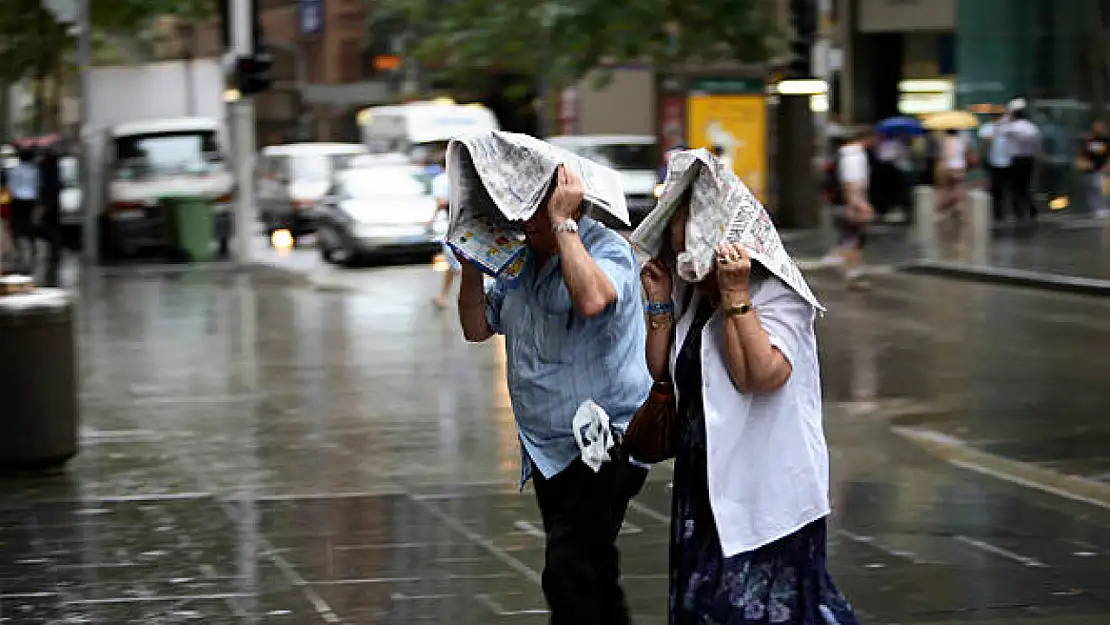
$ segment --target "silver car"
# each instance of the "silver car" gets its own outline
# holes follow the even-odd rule
[[[325,261],[352,265],[363,259],[388,256],[415,255],[429,258],[438,250],[447,226],[447,216],[440,211],[431,193],[431,180],[420,167],[404,164],[385,164],[356,167],[340,172],[331,188],[318,207],[316,213],[318,217],[317,244]]]

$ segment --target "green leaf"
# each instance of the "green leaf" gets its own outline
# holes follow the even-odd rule
[[[775,4],[764,0],[534,0],[378,0],[374,14],[396,20],[391,27],[409,34],[416,43],[413,56],[438,76],[463,77],[490,70],[519,74],[533,80],[543,77],[555,84],[573,82],[609,63],[647,62],[661,68],[683,60],[728,58],[747,63],[766,62],[780,41]]]

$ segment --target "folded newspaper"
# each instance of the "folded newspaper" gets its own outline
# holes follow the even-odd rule
[[[549,195],[559,166],[563,164],[582,179],[586,203],[592,208],[605,211],[627,224],[629,220],[620,174],[614,170],[527,135],[498,131],[490,131],[461,137],[450,141],[447,152],[447,167],[450,183],[450,221],[445,241],[454,252],[477,266],[488,275],[515,281],[523,271],[528,257],[522,227]]]
[[[715,266],[717,245],[726,240],[743,245],[751,257],[785,282],[804,299],[819,310],[825,310],[809,287],[796,264],[786,251],[767,211],[744,183],[726,166],[705,149],[683,151],[671,158],[666,179],[656,207],[631,235],[632,244],[640,255],[649,258],[658,256],[663,246],[669,222],[684,202],[688,200],[690,209],[686,229],[686,251],[676,257],[676,273],[686,282],[699,282],[707,277]]]

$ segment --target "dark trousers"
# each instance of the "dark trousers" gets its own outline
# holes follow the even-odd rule
[[[542,577],[543,590],[551,611],[551,625],[627,625],[631,622],[624,593],[620,585],[619,557],[616,542],[629,502],[642,489],[648,470],[632,465],[622,456],[616,461],[604,463],[599,473],[595,473],[578,459],[564,471],[549,479],[535,477],[535,488],[546,535],[545,565]]]
[[[992,201],[992,212],[995,220],[1000,221],[1004,219],[1007,211],[1007,200],[1009,193],[1010,182],[1009,181],[1009,168],[989,167],[990,193]]]
[[[61,235],[60,206],[56,199],[49,199],[44,201],[42,220],[39,230],[39,236],[49,245],[49,262],[52,267],[60,262],[62,245]]]
[[[38,202],[32,200],[21,200],[12,198],[11,203],[11,232],[15,259],[15,263],[21,271],[32,271],[34,267],[35,249],[34,213]]]
[[[1034,159],[1030,157],[1015,157],[1009,170],[1009,199],[1015,216],[1020,220],[1028,217],[1032,219],[1036,217],[1037,211],[1032,195],[1032,182],[1034,167]]]

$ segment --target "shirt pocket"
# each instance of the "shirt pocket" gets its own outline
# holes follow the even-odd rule
[[[530,325],[533,336],[533,343],[536,347],[538,360],[543,363],[568,363],[573,361],[575,351],[574,347],[578,333],[572,311],[550,313],[538,308],[532,310],[532,317]]]

